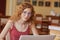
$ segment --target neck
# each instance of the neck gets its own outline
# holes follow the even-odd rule
[[[17,22],[23,24],[25,23],[25,21],[21,19]]]

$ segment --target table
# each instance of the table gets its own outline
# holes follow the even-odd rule
[[[55,26],[49,25],[50,33],[51,34],[56,35],[56,36],[55,40],[60,40],[60,26]]]

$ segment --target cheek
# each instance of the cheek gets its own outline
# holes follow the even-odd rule
[[[30,19],[31,16],[28,16],[27,19]]]
[[[22,17],[26,16],[22,13],[21,16]]]
[[[31,16],[32,15],[28,15],[30,19]]]
[[[29,19],[31,17],[29,14]]]

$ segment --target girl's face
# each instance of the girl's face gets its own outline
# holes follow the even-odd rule
[[[27,9],[24,9],[21,15],[21,19],[25,21],[27,21],[31,16],[31,9],[29,8],[25,8]]]

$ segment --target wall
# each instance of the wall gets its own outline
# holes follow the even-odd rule
[[[38,6],[34,6],[35,12],[43,15],[49,15],[50,14],[50,10],[54,9],[53,10],[57,13],[60,13],[60,8],[59,7],[55,8],[57,7],[54,7],[54,1],[59,1],[57,0],[42,0],[45,2],[46,1],[50,1],[51,2],[51,6],[49,7],[41,6],[43,7],[36,5]],[[6,5],[7,3],[6,8],[6,15],[12,15],[13,11],[14,12],[16,5],[16,1],[18,0],[11,0],[7,0],[7,1]],[[32,0],[31,0],[31,4],[32,2]],[[11,1],[13,2],[11,3],[10,1]],[[36,1],[38,2],[39,0]],[[45,4],[44,3],[44,5],[45,5]]]
[[[49,7],[41,6],[43,7],[39,6],[34,6],[36,13],[38,13],[44,15],[49,15],[51,10],[53,9],[56,13],[60,13],[60,8],[58,7],[54,7],[54,1],[59,1],[57,0],[42,0],[45,2],[46,1],[50,1],[51,2],[51,6]],[[40,0],[38,0],[38,1],[39,1]],[[44,3],[44,5],[45,5],[45,4]]]

